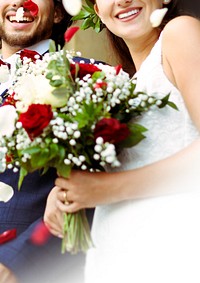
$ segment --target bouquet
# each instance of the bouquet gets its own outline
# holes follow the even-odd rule
[[[108,165],[114,167],[120,166],[117,156],[118,152],[124,148],[134,146],[145,137],[144,133],[147,129],[141,125],[134,123],[134,119],[153,106],[161,108],[167,105],[176,108],[174,104],[169,101],[169,94],[161,98],[157,95],[151,95],[141,92],[135,92],[136,82],[129,79],[129,75],[118,66],[114,67],[102,64],[97,65],[92,62],[88,63],[74,63],[72,54],[64,49],[56,51],[55,44],[51,42],[49,52],[42,57],[34,51],[24,49],[18,56],[13,85],[9,89],[0,109],[0,167],[1,173],[8,168],[20,173],[18,185],[20,190],[24,177],[30,172],[38,170],[43,174],[50,168],[55,168],[60,176],[69,177],[70,171],[74,168],[82,170],[101,171]],[[73,214],[65,214],[64,235],[62,242],[62,252],[68,251],[74,253],[87,250],[92,244],[89,228],[84,210]]]

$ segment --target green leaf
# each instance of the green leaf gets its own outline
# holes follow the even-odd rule
[[[143,126],[139,124],[130,124],[132,123],[128,124],[129,129],[131,133],[128,137],[128,138],[121,142],[119,147],[122,148],[126,147],[130,147],[134,146],[139,143],[139,142],[145,138],[145,136],[146,135],[142,134],[148,130]]]
[[[18,186],[18,190],[20,190],[22,184],[25,177],[28,173],[28,171],[22,166],[21,165],[19,175]]]
[[[179,110],[175,103],[171,102],[173,101],[168,101],[167,105],[176,110]]]
[[[96,13],[94,9],[94,4],[88,0],[86,2],[87,6],[85,5],[83,5],[81,10],[77,16],[72,17],[72,21],[83,20],[80,27],[81,27],[82,30],[85,30],[91,27],[92,28],[98,33],[102,30],[104,26],[101,21],[99,17]]]
[[[70,165],[66,165],[63,163],[59,164],[56,166],[56,167],[58,175],[63,177],[68,178],[70,174],[71,170],[71,166]]]
[[[31,161],[31,165],[33,169],[37,169],[41,168],[45,166],[49,159],[49,150],[48,148],[45,148],[41,149],[39,153],[35,154],[32,154]]]
[[[50,85],[54,87],[58,87],[62,85],[63,83],[63,81],[59,79],[58,80],[54,80],[52,81],[51,79],[50,84]]]
[[[26,148],[26,149],[19,151],[19,156],[23,156],[25,154],[32,155],[37,154],[41,151],[40,147],[35,146],[35,147]]]
[[[89,12],[85,10],[86,11],[82,10],[81,10],[78,15],[72,17],[72,21],[82,20],[86,18],[90,15],[90,12]]]
[[[105,73],[102,71],[97,71],[92,74],[92,79],[95,81],[99,79],[104,79],[105,77]]]
[[[75,117],[76,120],[79,125],[79,129],[80,129],[86,126],[90,127],[94,122],[98,120],[102,109],[102,105],[101,104],[97,105],[92,102],[89,104],[84,103],[82,107],[80,112],[77,112],[77,114]]]
[[[56,45],[54,41],[52,40],[50,40],[49,47],[49,52],[53,52],[51,53],[56,52]]]
[[[50,143],[49,152],[49,160],[51,160],[56,157],[59,153],[59,146],[57,144],[53,143],[51,145]]]
[[[89,8],[90,7],[93,11],[94,9],[94,4],[89,0],[85,0],[85,1]]]
[[[178,107],[174,104],[176,103],[174,103],[170,101],[169,102],[170,93],[164,97],[161,101],[162,101],[162,104],[157,107],[162,108],[166,106],[167,105],[171,107],[176,110],[178,110]]]

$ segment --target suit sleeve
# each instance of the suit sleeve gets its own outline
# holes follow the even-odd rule
[[[83,273],[84,267],[85,255],[81,253],[76,255],[72,255],[68,253],[64,254],[65,255],[61,254],[61,239],[52,236],[45,245],[35,246],[30,240],[30,236],[33,230],[37,224],[41,219],[36,220],[27,230],[22,233],[15,239],[1,246],[0,247],[0,262],[9,268],[15,275],[18,279],[20,283],[33,283],[38,282],[49,283],[53,283],[65,282],[61,280],[66,280],[66,282],[76,283],[79,280],[83,281]]]

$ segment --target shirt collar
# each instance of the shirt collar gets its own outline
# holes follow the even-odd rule
[[[50,40],[48,39],[44,40],[43,40],[38,43],[24,49],[33,50],[37,52],[42,55],[49,50],[49,46]],[[17,54],[14,54],[10,56],[10,57],[3,61],[10,63],[12,66],[13,62],[15,65],[15,60],[16,56],[15,55]],[[21,50],[17,52],[18,54]]]

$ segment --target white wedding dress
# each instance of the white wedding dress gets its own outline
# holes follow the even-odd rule
[[[85,283],[192,283],[200,283],[200,191],[191,191],[189,187],[187,192],[176,193],[163,196],[127,201],[111,205],[100,206],[96,208],[92,230],[92,235],[95,247],[88,251],[86,260]],[[199,133],[192,123],[180,93],[169,81],[163,71],[161,60],[161,36],[137,73],[137,88],[151,94],[157,92],[164,95],[171,92],[170,100],[174,102],[179,108],[179,112],[169,107],[152,110],[141,117],[138,122],[147,128],[146,138],[136,146],[121,153],[120,157],[122,164],[121,170],[125,170],[140,167],[162,159],[175,153],[185,147],[199,137]]]

